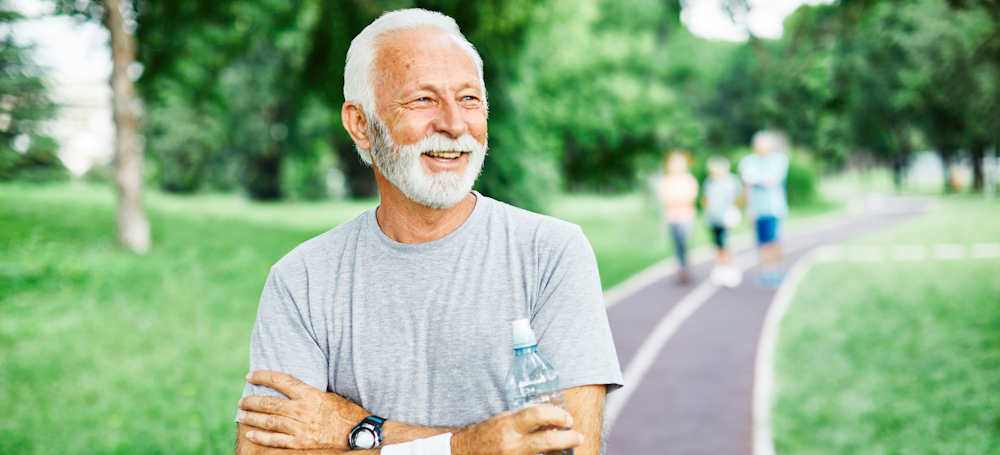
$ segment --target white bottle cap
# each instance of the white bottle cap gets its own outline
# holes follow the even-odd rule
[[[535,335],[532,330],[528,319],[525,318],[512,321],[513,335],[512,334],[513,348],[516,349],[520,349],[538,345]]]

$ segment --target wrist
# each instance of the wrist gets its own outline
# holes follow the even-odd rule
[[[382,426],[386,419],[374,415],[363,418],[351,430],[347,439],[347,445],[351,450],[366,449],[372,449],[381,446],[383,442],[382,430]]]

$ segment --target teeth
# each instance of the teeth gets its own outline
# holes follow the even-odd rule
[[[438,158],[453,159],[458,158],[461,154],[461,152],[445,151],[432,151],[430,152],[426,152],[427,155]]]

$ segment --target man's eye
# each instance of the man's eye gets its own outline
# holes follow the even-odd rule
[[[422,97],[417,99],[414,101],[422,102],[426,101],[430,101],[432,100],[428,97]]]

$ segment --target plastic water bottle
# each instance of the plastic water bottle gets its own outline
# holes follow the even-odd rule
[[[537,352],[537,342],[528,319],[519,319],[512,322],[513,334],[512,338],[515,355],[506,378],[506,396],[510,412],[515,413],[523,409],[534,406],[547,404],[566,409],[557,371],[542,355]],[[573,449],[547,452],[547,455],[573,455]],[[538,431],[548,430],[554,427],[542,427]]]

